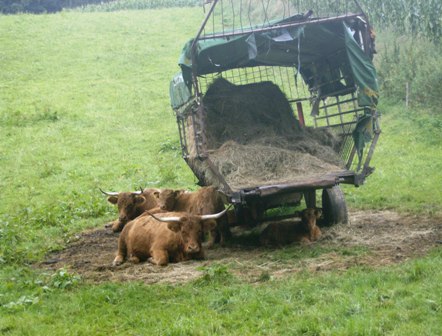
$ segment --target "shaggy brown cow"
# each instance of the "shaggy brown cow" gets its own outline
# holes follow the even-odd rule
[[[147,212],[126,225],[120,235],[118,243],[118,252],[113,262],[114,266],[122,264],[126,258],[135,263],[147,260],[153,264],[164,266],[171,262],[178,262],[191,259],[204,259],[204,253],[201,244],[203,236],[203,231],[212,229],[216,224],[215,220],[225,214],[225,210],[217,214],[200,216],[196,215],[192,215],[184,212],[175,212],[161,213],[154,215]]]
[[[205,215],[219,212],[224,210],[224,203],[221,195],[215,187],[210,186],[208,187],[203,187],[194,192],[186,192],[181,190],[175,191],[169,189],[163,191],[158,201],[158,205],[161,209],[170,211],[185,212],[196,215]],[[221,245],[224,245],[225,241],[231,237],[228,222],[226,216],[222,216],[217,222],[217,226],[210,232],[210,238],[207,247],[212,247],[218,238]]]
[[[158,206],[157,201],[159,198],[162,191],[159,189],[146,189],[135,192],[106,192],[102,191],[105,195],[109,196],[107,201],[118,206],[119,218],[113,222],[109,223],[106,227],[111,226],[114,232],[120,232],[127,222],[136,218],[141,215],[144,211],[153,209]]]
[[[283,222],[271,223],[265,228],[261,234],[260,239],[262,245],[283,245],[295,242],[310,243],[316,240],[321,236],[321,232],[319,228],[316,224],[317,219],[321,216],[322,212],[320,209],[307,208],[300,212],[301,221],[297,223],[289,222]]]

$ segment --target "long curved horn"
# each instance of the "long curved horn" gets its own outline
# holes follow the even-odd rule
[[[155,219],[161,222],[179,222],[181,221],[181,217],[176,217],[178,216],[172,217],[158,217],[147,211],[145,212]]]
[[[118,196],[119,194],[119,192],[107,192],[103,191],[100,187],[99,189],[104,195],[111,196]]]
[[[144,192],[142,190],[140,191],[131,192],[131,194],[136,195],[140,195]]]
[[[162,217],[160,218],[154,215],[148,211],[145,212],[155,219],[161,222],[179,222],[181,221],[181,217]],[[206,215],[202,215],[200,216],[201,220],[216,219],[220,218],[223,215],[230,209],[232,205],[229,205],[229,207],[222,211],[216,214]]]
[[[216,214],[206,215],[202,215],[200,216],[202,220],[213,219],[217,219],[224,215],[231,207],[231,204],[229,207],[222,211]]]

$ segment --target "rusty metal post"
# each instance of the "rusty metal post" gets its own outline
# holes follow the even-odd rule
[[[298,117],[301,127],[305,127],[305,121],[304,117],[302,104],[301,102],[297,102],[296,104],[297,108]]]

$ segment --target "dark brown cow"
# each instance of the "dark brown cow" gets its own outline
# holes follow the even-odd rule
[[[261,245],[283,245],[295,242],[310,243],[316,240],[321,236],[321,232],[319,228],[316,224],[317,219],[321,216],[322,211],[319,209],[307,208],[300,212],[301,221],[296,223],[290,222],[280,222],[270,223],[263,231],[260,236]]]
[[[204,230],[209,230],[216,226],[215,220],[225,214],[225,210],[217,214],[200,216],[198,215],[193,215],[183,212],[177,212],[159,213],[154,215],[147,212],[141,216],[130,222],[125,226],[120,235],[118,243],[118,252],[113,262],[114,266],[122,264],[126,258],[135,263],[147,260],[153,264],[164,266],[171,262],[178,262],[191,259],[204,259],[204,252],[201,245]]]
[[[225,208],[222,196],[215,187],[210,186],[208,187],[204,187],[194,192],[166,190],[162,193],[158,202],[158,206],[162,209],[170,211],[185,212],[196,215],[204,215],[221,212]],[[218,238],[221,245],[224,245],[225,241],[231,237],[231,236],[226,215],[222,217],[217,222],[217,226],[211,232],[209,241],[207,247],[212,247]]]
[[[141,215],[144,211],[153,209],[159,206],[157,203],[162,191],[159,189],[145,189],[135,192],[106,192],[102,191],[105,195],[109,196],[107,200],[118,207],[119,218],[113,222],[112,222],[105,226],[111,226],[114,232],[120,232],[127,222],[136,218]]]

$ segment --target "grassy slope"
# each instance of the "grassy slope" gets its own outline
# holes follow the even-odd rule
[[[102,224],[112,211],[98,191],[98,187],[110,190],[130,190],[151,184],[160,185],[167,182],[170,187],[187,187],[193,185],[194,177],[176,151],[166,151],[178,143],[175,119],[169,105],[168,88],[171,77],[178,70],[177,59],[183,45],[201,20],[198,10],[175,10],[86,14],[68,13],[45,16],[20,15],[1,18],[0,29],[1,57],[2,69],[8,69],[0,73],[0,117],[1,125],[0,140],[3,145],[0,150],[0,184],[2,198],[9,201],[0,203],[0,212],[9,216],[8,221],[17,226],[43,227],[44,231],[32,232],[28,240],[42,241],[40,233],[52,235],[50,245],[57,245],[61,233],[74,231],[81,227]],[[161,148],[167,150],[160,155]]]
[[[1,116],[3,125],[10,127],[9,136],[1,141],[9,141],[2,163],[7,167],[6,176],[16,176],[19,171],[23,177],[21,181],[15,180],[7,190],[26,191],[36,179],[43,177],[49,179],[34,187],[38,190],[45,190],[45,186],[62,184],[59,179],[65,179],[64,188],[76,189],[79,183],[68,183],[80,180],[80,184],[118,188],[127,188],[158,179],[158,164],[151,159],[158,151],[159,143],[169,138],[176,138],[174,119],[168,103],[168,83],[173,73],[177,71],[177,57],[186,38],[193,31],[179,11],[152,11],[148,12],[122,12],[115,14],[79,14],[69,13],[52,16],[23,16],[2,18],[2,65],[7,71],[2,73]],[[164,26],[163,22],[174,22],[180,26],[181,40],[176,37],[175,30]],[[92,170],[93,178],[87,173]]]
[[[358,189],[351,187],[345,187],[346,199],[350,207],[367,209],[386,208],[394,209],[404,212],[412,212],[433,214],[442,212],[442,190],[439,186],[442,179],[442,138],[440,131],[442,124],[442,114],[431,114],[423,110],[407,110],[401,106],[394,106],[383,103],[380,108],[383,113],[381,120],[382,133],[372,161],[372,166],[376,167],[375,173],[367,179],[366,185]]]
[[[284,280],[267,280],[254,284],[239,283],[229,277],[225,271],[215,271],[201,281],[181,286],[145,285],[133,282],[124,284],[105,284],[98,286],[83,286],[69,290],[63,290],[37,286],[40,282],[34,279],[32,284],[21,282],[11,285],[11,280],[3,282],[15,288],[21,286],[28,291],[33,287],[32,293],[21,299],[30,302],[4,309],[0,324],[0,331],[7,331],[15,335],[113,335],[279,335],[286,334],[301,335],[438,335],[442,333],[442,304],[440,300],[442,293],[440,283],[442,279],[441,250],[426,258],[375,272],[368,269],[354,268],[343,274],[333,273],[319,273],[313,278],[310,273],[301,273]]]
[[[46,251],[63,245],[72,233],[87,227],[98,226],[114,216],[114,209],[108,206],[98,191],[98,187],[117,190],[131,189],[152,184],[175,187],[192,187],[194,178],[177,153],[177,131],[168,100],[168,82],[177,69],[177,58],[183,44],[194,33],[202,18],[199,9],[170,10],[83,14],[75,13],[35,16],[24,15],[3,17],[0,21],[0,185],[2,192],[0,207],[0,258],[18,263],[0,264],[0,332],[22,335],[31,334],[138,334],[142,333],[185,334],[257,334],[280,334],[288,330],[294,333],[322,334],[440,334],[441,304],[440,300],[441,262],[440,250],[427,258],[388,270],[378,271],[355,269],[343,274],[326,274],[313,279],[309,274],[295,275],[288,280],[252,285],[234,283],[179,287],[109,284],[98,286],[81,285],[70,291],[59,288],[72,283],[69,275],[56,283],[53,276],[36,274],[21,263],[37,259]],[[384,105],[383,134],[374,158],[377,171],[361,189],[345,188],[350,207],[382,208],[386,207],[404,210],[441,210],[442,196],[434,184],[441,180],[440,163],[441,151],[439,131],[425,135],[427,128],[419,128],[413,114],[403,119],[401,108]]]

